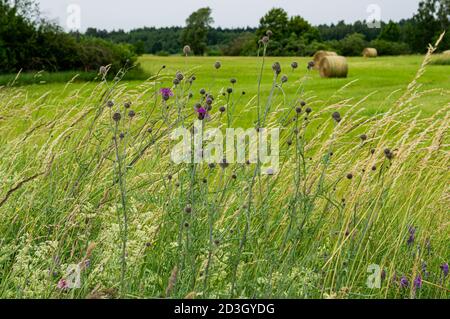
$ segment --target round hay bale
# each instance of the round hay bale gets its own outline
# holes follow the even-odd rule
[[[373,48],[365,48],[363,51],[363,56],[367,58],[374,58],[378,56],[378,53],[377,49]]]
[[[321,77],[326,78],[346,78],[348,74],[348,64],[346,58],[341,56],[325,56],[321,61],[319,67]]]
[[[443,55],[448,56],[450,56],[450,50],[447,50],[443,52]]]
[[[314,59],[314,69],[319,70],[319,66],[322,59],[327,56],[337,56],[337,52],[327,51],[320,50],[315,53],[313,57]]]

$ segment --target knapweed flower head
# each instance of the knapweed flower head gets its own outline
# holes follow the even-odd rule
[[[392,160],[394,156],[394,155],[390,149],[386,149],[385,148],[384,153],[387,159]]]
[[[279,62],[275,62],[272,66],[272,68],[275,74],[278,75],[281,73],[281,66]]]
[[[403,288],[408,288],[409,286],[409,282],[406,276],[402,276],[400,280],[400,287]]]
[[[179,71],[177,71],[176,76],[176,78],[180,81],[182,81],[184,79],[184,75]]]
[[[440,267],[442,272],[443,272],[444,277],[447,277],[449,273],[449,267],[448,263],[443,263]]]
[[[414,283],[414,288],[417,289],[418,289],[422,288],[422,284],[423,284],[421,275],[419,274],[414,280],[413,285]]]
[[[335,112],[332,114],[332,118],[338,123],[341,122],[341,116],[339,112]]]
[[[262,36],[261,42],[266,45],[268,44],[270,39],[269,38],[268,36],[264,36],[263,38]]]
[[[58,289],[63,290],[67,290],[69,287],[69,285],[66,279],[62,279],[58,282],[57,287]]]
[[[283,75],[281,79],[281,82],[284,83],[288,82],[288,76],[287,75]]]
[[[169,88],[161,88],[160,91],[161,94],[163,99],[166,101],[171,97],[174,95],[171,89]]]
[[[199,108],[195,108],[196,113],[198,114],[198,118],[199,120],[203,120],[209,117],[207,110],[203,107],[197,107]]]

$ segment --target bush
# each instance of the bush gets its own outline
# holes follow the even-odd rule
[[[364,48],[367,47],[367,43],[365,40],[365,36],[361,34],[357,33],[356,33],[349,35],[340,41],[339,41],[337,50],[341,55],[346,56],[360,56]]]
[[[132,46],[127,44],[115,44],[109,41],[101,39],[86,37],[82,37],[78,43],[79,47],[78,50],[83,70],[86,71],[97,71],[102,66],[107,65],[111,65],[110,73],[117,73],[119,69],[126,65],[131,66],[136,63],[137,59]]]
[[[250,33],[244,33],[230,42],[227,46],[222,47],[222,51],[224,55],[229,56],[244,56],[255,55],[257,50],[257,40],[254,34]]]
[[[376,39],[378,40],[371,41],[370,46],[377,49],[379,55],[403,55],[411,53],[411,51],[408,45],[408,44],[400,42],[391,42],[391,41]]]

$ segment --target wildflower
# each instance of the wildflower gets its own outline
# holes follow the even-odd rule
[[[414,279],[414,287],[415,289],[419,289],[422,288],[422,278],[420,274]]]
[[[269,37],[271,37],[273,34],[274,33],[270,30],[267,30],[266,35]]]
[[[381,279],[383,282],[386,278],[386,272],[384,268],[381,273]]]
[[[272,68],[275,74],[278,75],[281,73],[281,66],[279,62],[275,62],[272,66]]]
[[[224,113],[226,110],[227,109],[223,106],[219,108],[219,111],[222,113]]]
[[[394,156],[394,155],[390,149],[386,149],[385,148],[384,153],[387,159],[391,160]]]
[[[125,134],[123,132],[121,133],[120,133],[119,137],[120,139],[124,139],[125,138]]]
[[[281,82],[284,83],[288,82],[288,77],[285,75],[283,75],[281,79]]]
[[[335,112],[332,114],[332,118],[338,123],[341,122],[341,116],[339,112]]]
[[[414,243],[415,239],[416,228],[411,226],[409,228],[409,237],[407,241],[408,246],[409,245],[412,245]]]
[[[447,277],[449,273],[449,267],[448,263],[443,263],[440,267],[442,272],[443,272],[444,277]]]
[[[134,118],[136,114],[135,111],[131,110],[130,110],[128,114],[128,115],[130,118]]]
[[[308,115],[309,114],[312,112],[312,109],[308,107],[308,109],[307,107],[305,111]]]
[[[218,60],[217,63],[216,61],[214,65],[215,69],[217,69],[217,70],[221,68],[221,64]]]
[[[307,103],[305,101],[301,101],[300,105],[303,107],[306,106]]]
[[[191,53],[191,49],[189,45],[186,45],[185,47],[184,45],[183,52],[185,55],[186,56],[187,56]]]
[[[230,83],[234,85],[235,83],[236,85],[237,80],[235,78],[231,78],[233,79],[230,79]]]
[[[189,214],[193,211],[192,210],[191,206],[186,206],[185,209],[185,213]]]
[[[235,174],[233,174],[232,177],[232,179],[236,180],[237,179],[237,175]]]
[[[353,174],[349,173],[347,176],[347,179],[351,180],[353,178]]]
[[[173,83],[175,86],[180,84],[180,80],[177,78],[176,77],[173,81]]]
[[[127,109],[131,107],[131,102],[125,102],[124,105],[125,108]]]
[[[275,173],[274,169],[270,168],[268,168],[266,172],[267,175],[271,176],[275,175]]]
[[[151,134],[153,131],[153,130],[150,126],[147,130],[147,133]]]
[[[292,62],[291,65],[292,69],[294,69],[294,70],[298,68],[298,63],[296,62]]]
[[[182,81],[184,78],[184,76],[179,70],[176,74],[176,78],[180,81]]]
[[[196,109],[197,115],[198,113],[198,118],[199,120],[203,120],[208,117],[208,114],[206,109],[202,107],[200,107]]]
[[[261,40],[262,43],[265,44],[265,45],[269,43],[269,37],[268,36],[264,36]]]
[[[189,228],[190,226],[188,222],[185,222],[184,225],[185,228]]]
[[[296,109],[296,113],[299,114],[302,112],[302,108],[301,107],[297,107]]]
[[[210,97],[208,97],[205,102],[206,102],[207,105],[212,105],[213,101],[214,100]]]
[[[371,149],[371,153],[372,155],[375,154],[376,150],[375,149]]]
[[[366,134],[362,134],[360,137],[360,138],[362,141],[366,141],[367,139],[368,138]]]
[[[376,171],[377,169],[378,168],[374,165],[373,167],[372,165],[372,171]]]
[[[110,100],[110,101],[107,102],[107,106],[110,108],[112,108],[114,106],[114,102]]]
[[[202,88],[199,92],[201,95],[205,95],[206,94],[206,90]]]
[[[121,119],[121,114],[117,112],[113,114],[113,117],[112,117],[115,122],[119,122]]]
[[[314,61],[310,61],[309,63],[308,61],[307,69],[309,70],[313,69],[315,65]]]
[[[400,286],[403,288],[408,288],[409,286],[409,282],[407,278],[405,277],[407,276],[402,276],[400,280]]]
[[[163,100],[167,101],[168,99],[174,95],[171,89],[169,88],[162,88],[161,87],[160,92],[162,96]]]
[[[57,287],[57,288],[61,290],[65,290],[69,288],[69,285],[67,281],[68,280],[62,279],[58,282]]]
[[[233,90],[232,88],[227,88],[227,93],[230,94],[234,91]]]

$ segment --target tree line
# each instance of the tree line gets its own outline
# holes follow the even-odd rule
[[[212,28],[212,12],[210,8],[202,8],[190,15],[186,21],[186,27],[150,28],[142,28],[126,32],[122,30],[110,32],[93,28],[88,29],[86,35],[132,44],[139,53],[156,54],[160,55],[179,54],[184,45],[190,45],[195,55],[255,55],[257,50],[258,42],[268,29],[274,33],[268,50],[268,55],[281,56],[308,56],[319,50],[333,50],[348,56],[360,55],[364,47],[371,46],[376,47],[381,55],[395,55],[417,53],[423,53],[429,43],[435,41],[442,32],[449,29],[450,0],[424,0],[419,5],[418,11],[413,17],[399,21],[380,22],[380,27],[371,27],[371,21],[357,21],[353,23],[346,23],[342,20],[336,24],[313,26],[301,16],[289,16],[285,10],[278,8],[272,9],[261,19],[258,28],[242,28],[234,29]],[[446,35],[442,47],[450,48],[450,36]]]
[[[183,46],[190,45],[193,55],[215,55],[244,56],[255,55],[258,49],[259,41],[269,29],[273,34],[266,54],[276,56],[309,56],[318,50],[333,50],[343,55],[350,56],[360,55],[364,47],[371,46],[377,48],[381,55],[394,55],[416,53],[422,53],[426,50],[428,43],[435,41],[442,32],[449,30],[450,0],[422,0],[414,17],[398,21],[381,22],[381,28],[371,28],[366,20],[348,24],[342,21],[335,24],[314,26],[300,16],[290,16],[285,10],[278,8],[271,9],[261,20],[257,28],[214,28],[211,8],[201,8],[188,16],[185,27],[167,27],[163,28],[145,27],[126,32],[122,30],[109,31],[90,28],[84,33],[66,33],[58,26],[39,17],[39,9],[34,0],[0,0],[0,72],[4,73],[31,70],[61,71],[68,70],[96,71],[102,65],[111,64],[113,73],[126,64],[135,64],[138,55],[146,53],[162,55],[181,54]],[[450,48],[450,35],[447,34],[441,47],[445,49]]]
[[[100,66],[111,65],[111,74],[115,73],[126,64],[132,65],[136,62],[137,58],[133,45],[124,43],[115,43],[111,41],[79,34],[67,34],[58,26],[40,18],[38,8],[34,0],[17,0],[13,2],[5,0],[0,0],[0,72],[5,73],[34,70],[59,71],[71,70],[92,71],[98,71]]]

